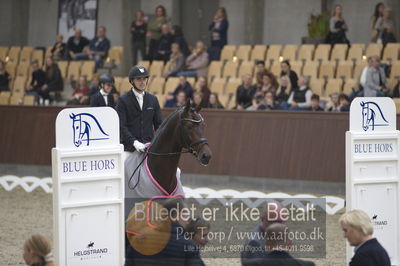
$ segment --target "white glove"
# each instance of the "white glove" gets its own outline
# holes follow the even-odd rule
[[[133,145],[137,151],[142,152],[144,152],[146,148],[146,145],[136,140],[135,140],[133,144]]]

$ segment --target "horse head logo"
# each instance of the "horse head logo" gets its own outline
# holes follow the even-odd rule
[[[97,140],[102,140],[109,139],[109,135],[105,132],[100,124],[96,118],[92,114],[86,113],[81,113],[77,114],[71,113],[69,117],[70,117],[72,121],[73,135],[73,144],[77,147],[81,146],[83,142],[86,142],[86,146],[89,146],[90,141]]]
[[[366,131],[370,129],[373,131],[377,126],[389,126],[389,122],[386,119],[381,109],[377,103],[371,101],[369,102],[361,102],[360,104],[362,108],[362,127],[364,131]]]

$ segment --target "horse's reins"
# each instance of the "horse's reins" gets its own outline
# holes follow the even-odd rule
[[[180,111],[179,115],[180,125],[180,132],[181,140],[184,145],[185,151],[174,152],[162,153],[151,152],[150,150],[146,150],[145,154],[142,160],[135,169],[129,179],[128,183],[128,187],[132,190],[136,188],[139,183],[140,179],[140,170],[139,173],[138,179],[136,183],[133,187],[130,187],[130,182],[134,176],[136,172],[144,162],[148,156],[150,153],[150,155],[159,156],[170,156],[183,154],[188,153],[192,154],[197,157],[198,150],[197,152],[193,147],[198,146],[202,146],[206,144],[208,144],[208,140],[205,138],[200,138],[200,139],[189,144],[188,143],[186,139],[184,137],[183,122],[186,121],[198,124],[202,123],[204,120],[203,118],[199,113],[200,119],[196,120],[189,118],[183,118],[181,117],[182,113]],[[181,108],[177,110],[181,110],[183,108]]]

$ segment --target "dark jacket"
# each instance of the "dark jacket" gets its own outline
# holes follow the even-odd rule
[[[108,94],[107,99],[107,106],[103,96],[99,90],[98,92],[91,96],[90,99],[90,106],[93,107],[97,107],[108,106],[114,108],[115,106],[114,98],[112,93]]]
[[[47,73],[50,73],[46,71],[46,79],[45,84],[49,85],[48,86],[48,90],[51,91],[62,91],[63,89],[64,84],[60,69],[59,68],[55,63],[52,67],[53,67],[53,73],[51,76]]]
[[[135,140],[145,143],[150,142],[154,135],[154,131],[156,131],[162,122],[162,117],[158,100],[155,96],[147,92],[145,94],[143,100],[143,110],[141,110],[138,102],[134,94],[131,89],[129,92],[120,97],[116,109],[119,115],[120,121],[120,126],[121,142],[124,146],[126,151],[135,151],[133,144]]]
[[[46,78],[46,74],[43,70],[39,69],[37,71],[33,71],[30,85],[35,89],[33,90],[40,90],[41,87],[45,84]]]
[[[159,41],[159,45],[157,51],[156,59],[165,61],[166,62],[169,60],[171,52],[171,45],[173,41],[173,36],[170,34],[162,34],[162,35]],[[166,52],[163,54],[159,52],[161,52]]]
[[[84,37],[80,37],[79,42],[76,44],[74,41],[74,36],[72,36],[68,39],[67,44],[68,51],[72,51],[74,53],[81,53],[85,47],[89,45],[89,41],[88,39]]]
[[[289,77],[291,85],[292,88],[296,88],[298,85],[297,86],[298,77],[295,71],[291,70],[289,70]],[[283,76],[286,75],[288,74],[282,71],[280,75],[281,78]]]
[[[211,32],[212,35],[215,32],[219,34],[219,40],[214,40],[211,38],[212,39],[211,44],[213,46],[222,48],[223,46],[227,44],[227,33],[229,25],[228,20],[224,19],[223,19],[220,24],[220,26],[218,29],[214,28],[215,22],[213,22],[209,25],[209,29]]]
[[[181,91],[184,91],[185,93],[187,98],[192,98],[193,93],[193,89],[189,82],[186,82],[186,84],[184,86],[180,85],[177,86],[173,94],[176,98],[177,94]]]
[[[236,97],[236,103],[237,105],[241,105],[245,108],[246,108],[252,104],[252,100],[257,89],[255,88],[257,87],[252,86],[248,88],[244,88],[243,85],[241,85],[237,88]]]
[[[390,259],[386,251],[375,238],[374,238],[367,241],[360,246],[356,251],[349,264],[351,266],[390,266],[391,264]]]
[[[174,43],[178,43],[180,47],[180,49],[182,53],[185,57],[187,57],[189,56],[191,52],[190,51],[187,43],[183,36],[179,35],[173,35],[173,41]]]
[[[300,260],[294,258],[284,251],[272,251],[267,254],[265,258],[255,259],[248,260],[241,265],[246,266],[260,266],[264,265],[273,266],[314,266],[316,265],[312,262]]]
[[[89,48],[92,51],[101,52],[105,52],[105,56],[107,56],[111,45],[109,39],[105,37],[103,40],[99,41],[99,39],[100,38],[96,37],[90,41]]]

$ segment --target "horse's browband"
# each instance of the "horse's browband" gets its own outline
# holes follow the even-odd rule
[[[188,118],[181,118],[182,121],[188,121],[194,123],[200,123],[204,121],[203,117],[199,114],[197,114],[201,117],[200,118],[199,120],[196,120]]]

